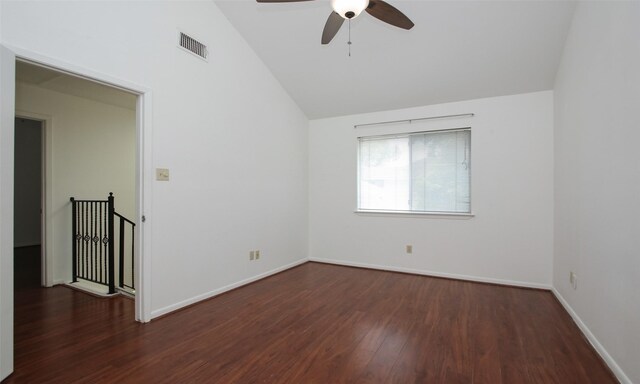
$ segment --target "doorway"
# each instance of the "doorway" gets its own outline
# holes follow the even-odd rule
[[[46,258],[43,257],[43,213],[43,147],[44,127],[42,121],[16,117],[15,121],[14,184],[14,286],[16,290],[38,287],[44,284],[45,279],[44,274]]]
[[[118,77],[46,56],[40,53],[15,47],[0,46],[0,247],[0,381],[13,371],[13,330],[14,262],[13,231],[14,137],[16,90],[16,62],[25,62],[56,70],[63,73],[128,92],[136,97],[136,147],[135,160],[136,164],[135,189],[136,210],[135,221],[144,222],[145,206],[148,210],[153,183],[152,160],[152,120],[153,110],[151,89],[143,85],[131,82]],[[151,244],[151,225],[147,223],[136,228],[136,246],[135,275],[136,279],[135,320],[145,323],[151,320],[151,302],[150,298],[151,286],[150,260]],[[51,236],[45,233],[45,242],[48,246],[52,243]],[[49,135],[45,135],[45,146],[49,144]]]
[[[45,157],[46,167],[44,188],[46,192],[45,217],[45,237],[47,241],[44,259],[54,267],[49,272],[47,286],[64,284],[102,296],[116,293],[114,286],[129,294],[134,293],[135,245],[131,242],[135,237],[137,204],[136,181],[137,123],[136,119],[137,95],[103,84],[40,65],[20,61],[16,62],[16,113],[18,117],[48,116],[45,133],[46,141]],[[115,203],[111,209],[125,221],[124,225],[118,220],[115,224],[115,233],[107,233],[107,221],[114,221],[112,214],[107,214],[107,199]],[[16,183],[20,182],[22,168],[17,168],[19,136],[16,136]],[[28,124],[28,119],[16,119],[17,124]],[[22,212],[15,211],[16,226]],[[123,245],[113,244],[121,241]]]

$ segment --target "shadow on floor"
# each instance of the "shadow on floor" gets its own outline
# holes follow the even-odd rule
[[[40,244],[36,246],[20,247],[14,249],[14,289],[19,290],[35,288],[39,288],[41,285],[41,249]]]

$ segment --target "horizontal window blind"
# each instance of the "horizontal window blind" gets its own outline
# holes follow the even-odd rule
[[[471,208],[470,193],[471,159],[471,133],[469,128],[455,130],[420,132],[401,135],[376,136],[359,138],[358,175],[358,210],[366,210],[448,213],[470,213]]]

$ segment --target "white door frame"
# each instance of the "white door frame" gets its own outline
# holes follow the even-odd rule
[[[15,116],[15,57],[13,52],[0,45],[0,380],[5,379],[13,370],[13,314],[14,310],[13,295],[13,222],[14,218],[13,211],[14,150]]]
[[[18,60],[42,66],[117,88],[137,95],[136,122],[137,141],[136,182],[137,230],[136,236],[139,240],[136,249],[138,257],[136,261],[136,288],[135,311],[136,321],[147,322],[151,320],[151,224],[147,218],[152,209],[152,93],[149,88],[99,72],[39,54],[35,52],[4,44],[0,46],[0,155],[0,327],[0,381],[13,371],[13,186],[15,94],[15,61]]]

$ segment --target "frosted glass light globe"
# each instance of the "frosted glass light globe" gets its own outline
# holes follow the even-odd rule
[[[367,8],[369,4],[369,0],[331,0],[331,4],[335,12],[344,18],[349,19],[357,17],[363,10]],[[349,14],[352,11],[353,15]]]

